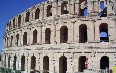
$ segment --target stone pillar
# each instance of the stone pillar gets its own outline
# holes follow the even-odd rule
[[[95,21],[95,40],[96,42],[100,42],[100,37],[99,26],[101,23],[97,21],[96,23]]]
[[[56,5],[58,5],[57,2],[53,2],[52,5],[52,16],[54,16],[54,18],[57,13],[58,6]]]
[[[37,28],[37,32],[38,30],[37,37],[37,43],[41,43],[42,41],[42,27],[40,26],[38,27]]]
[[[79,0],[76,0],[75,3],[75,14],[79,15]]]
[[[30,45],[30,41],[31,37],[30,38],[31,34],[30,36],[31,32],[31,28],[28,28],[27,31],[27,44]]]
[[[44,4],[44,19],[46,17],[47,13],[47,4]]]
[[[68,25],[67,29],[68,27],[68,41],[69,43],[74,42],[74,34],[73,30],[74,30],[73,26],[74,26],[73,22],[69,22]]]
[[[34,30],[30,28],[29,35],[29,41],[30,39],[29,43],[30,45],[33,44],[33,32]]]
[[[61,7],[62,1],[58,1],[58,11],[57,9],[58,13],[56,14],[61,15]]]
[[[20,35],[20,46],[23,46],[23,37],[24,33],[21,29],[20,33],[19,37]]]
[[[69,10],[70,14],[74,14],[74,1],[71,1],[69,5]],[[78,9],[77,8],[77,10],[78,10]]]
[[[46,28],[42,27],[42,43],[45,43],[45,29]]]

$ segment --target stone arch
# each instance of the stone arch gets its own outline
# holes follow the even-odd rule
[[[13,20],[13,27],[15,30],[15,17]]]
[[[79,15],[82,16],[87,16],[87,0],[79,0]]]
[[[30,12],[28,12],[26,13],[25,22],[29,22],[30,18]]]
[[[31,58],[31,72],[34,72],[35,71],[36,63],[36,58],[37,57],[33,56]]]
[[[99,16],[102,17],[107,17],[107,10],[106,3],[107,5],[107,0],[98,0],[99,2],[100,11]]]
[[[33,32],[33,44],[36,44],[37,42],[37,32],[36,28]]]
[[[19,45],[18,41],[19,43],[19,34],[17,34],[16,37],[16,45],[19,46],[18,43]]]
[[[69,13],[68,8],[67,4],[68,6],[68,2],[66,1],[64,1],[61,6],[61,14],[68,14]]]
[[[68,39],[68,30],[67,26],[62,26],[60,29],[60,43],[67,43]]]
[[[21,15],[19,15],[18,18],[18,27],[22,26],[21,25]]]
[[[15,54],[13,64],[13,70],[16,70],[16,66],[17,58]]]
[[[39,19],[40,13],[40,9],[38,7],[35,12],[35,19]]]
[[[8,68],[10,68],[11,60],[11,58],[9,54],[8,61]]]
[[[99,27],[100,37],[100,42],[103,42],[101,41],[105,42],[109,42],[109,41],[108,28],[108,24],[106,23],[101,23]],[[104,33],[103,35],[101,34]],[[105,35],[107,36],[104,36]]]
[[[100,69],[104,69],[109,68],[109,57],[105,56],[103,56],[102,58],[101,56],[100,63]]]
[[[79,41],[80,43],[84,43],[87,42],[87,25],[85,24],[81,24],[79,27]]]
[[[85,64],[87,60],[86,56],[81,56],[79,57],[79,61],[78,66],[79,64],[78,70],[79,72],[83,72],[84,69],[86,69],[86,64]]]
[[[11,40],[10,47],[14,46],[13,45],[13,36],[11,36]]]
[[[51,31],[50,28],[46,28],[45,31],[45,42],[46,44],[50,44]]]
[[[21,58],[21,71],[25,71],[25,57],[24,54]]]
[[[43,70],[48,72],[49,70],[49,57],[48,56],[44,56],[43,59]]]
[[[23,39],[23,45],[27,45],[27,32],[24,32]]]
[[[61,56],[59,59],[59,73],[66,73],[67,69],[67,58],[65,56]]]
[[[47,17],[52,16],[52,5],[48,5],[47,8]]]

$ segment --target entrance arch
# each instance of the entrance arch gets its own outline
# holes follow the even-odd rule
[[[67,58],[65,56],[61,56],[59,59],[59,73],[66,73],[67,69]]]
[[[21,58],[21,71],[25,71],[25,57],[24,54]]]
[[[49,57],[48,56],[44,56],[43,59],[43,70],[48,71],[49,71]]]
[[[102,58],[101,56],[100,63],[100,69],[104,69],[109,68],[109,57],[105,56],[103,56]]]
[[[13,70],[16,70],[16,64],[17,58],[18,57],[14,56],[13,66]]]
[[[87,62],[86,56],[80,56],[79,58],[79,62],[78,66],[79,64],[78,70],[79,72],[83,72],[84,68],[85,70],[86,68],[85,64],[86,65],[85,63]]]
[[[31,67],[32,73],[35,69],[36,65],[36,58],[37,57],[33,56],[31,58]]]
[[[62,26],[60,29],[60,43],[67,43],[68,39],[68,30],[67,26]]]

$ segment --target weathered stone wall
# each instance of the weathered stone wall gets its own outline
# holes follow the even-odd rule
[[[2,52],[2,66],[13,69],[14,65],[16,65],[16,70],[21,70],[21,60],[23,55],[25,58],[25,66],[24,64],[25,71],[29,73],[32,70],[44,70],[43,64],[43,60],[46,55],[49,59],[49,71],[54,71],[58,73],[61,72],[60,67],[62,67],[61,63],[60,62],[60,57],[62,61],[62,57],[66,59],[66,64],[67,72],[71,73],[74,72],[78,72],[80,71],[79,66],[80,68],[80,61],[79,61],[81,57],[85,57],[88,65],[88,69],[100,69],[100,61],[103,56],[108,57],[109,61],[109,69],[112,69],[113,66],[116,65],[116,32],[116,19],[115,14],[116,2],[114,1],[98,0],[90,1],[92,0],[87,0],[87,2],[83,0],[84,2],[80,3],[79,0],[51,0],[52,1],[47,1],[40,4],[38,4],[28,9],[14,17],[10,20],[6,26],[6,30],[4,36],[4,42]],[[107,42],[103,42],[100,38],[100,26],[103,24],[105,27],[107,24],[107,28],[103,28],[102,30],[105,31],[108,29],[107,35],[108,37]],[[82,31],[80,31],[80,26],[84,24],[87,28],[86,29],[87,35],[86,33],[87,38],[84,42],[80,42],[80,33],[82,33]],[[100,1],[104,1],[104,6],[107,7],[107,16],[101,18],[98,14],[103,10],[100,10]],[[68,38],[66,40],[68,41],[61,42],[61,38],[65,39],[61,36],[61,28],[64,27],[65,25],[68,32],[67,35]],[[87,16],[81,16],[80,10],[84,8],[83,3],[86,2],[88,6],[87,5],[88,12]],[[33,69],[31,69],[31,60],[32,56],[35,56],[35,63],[36,63]],[[36,9],[38,8],[40,9],[39,14],[39,18],[35,19],[36,13]],[[46,37],[45,37],[47,33],[45,33],[45,29],[49,28],[51,32],[49,33],[51,34]],[[35,29],[37,32],[36,37],[38,42],[34,43],[35,34],[34,33]],[[65,11],[62,14],[62,7],[64,2],[66,2],[66,5],[64,4],[65,7],[63,7]],[[50,35],[49,43],[46,44],[46,39]],[[24,36],[25,31],[27,33],[27,37],[25,39]],[[49,9],[48,5],[51,5],[52,7],[53,8]],[[14,56],[16,56],[16,63],[14,60]],[[21,15],[21,22],[19,17]],[[23,43],[27,40],[26,44]],[[115,15],[110,15],[113,13]],[[81,9],[78,8],[81,6]],[[29,13],[29,17],[28,16],[28,11]],[[18,37],[17,39],[17,35],[18,33]],[[29,21],[28,22],[28,17],[29,19]],[[81,35],[84,36],[85,34]],[[111,6],[114,5],[113,7]]]

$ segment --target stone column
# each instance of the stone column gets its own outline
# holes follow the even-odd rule
[[[23,46],[23,37],[24,33],[21,29],[20,33],[19,37],[20,35],[20,46]]]
[[[58,11],[57,9],[58,13],[56,14],[61,15],[61,7],[62,1],[58,1]]]
[[[78,0],[76,1],[75,2],[75,14],[79,15],[79,0]]]
[[[31,28],[28,28],[27,31],[27,44],[30,45],[30,39],[32,39],[31,36]]]
[[[74,14],[74,1],[71,1],[69,5],[69,10],[70,14]],[[78,10],[78,9],[77,8],[77,10]]]

